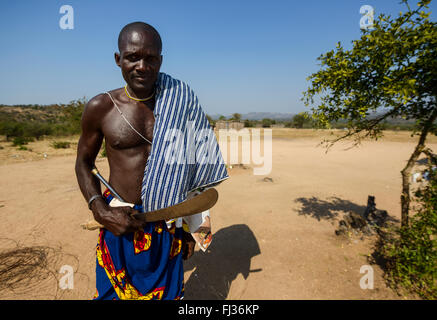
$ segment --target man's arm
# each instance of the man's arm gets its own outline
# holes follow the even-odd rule
[[[95,164],[95,160],[100,149],[104,137],[101,128],[102,121],[108,109],[109,99],[103,95],[99,95],[90,100],[85,107],[81,120],[82,132],[78,145],[75,169],[78,182],[81,191],[87,202],[93,195],[101,195],[101,189],[99,181],[91,172]],[[113,208],[107,205],[102,197],[97,197],[91,204],[91,208],[95,220],[103,225],[116,236],[142,229],[144,222],[132,218],[131,214],[137,212],[130,207],[123,207]]]

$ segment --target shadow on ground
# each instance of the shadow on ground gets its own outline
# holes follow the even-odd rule
[[[219,230],[214,235],[212,243],[206,252],[198,251],[189,259],[184,262],[184,271],[194,270],[185,284],[185,294],[184,299],[209,300],[223,300],[227,298],[232,281],[241,273],[246,280],[251,272],[258,272],[262,269],[250,270],[251,258],[261,253],[258,243],[253,233],[247,225],[243,224],[229,226]]]
[[[309,216],[318,220],[318,221],[325,220],[333,220],[339,217],[341,212],[344,214],[350,211],[357,213],[363,216],[366,210],[367,205],[359,205],[347,200],[344,200],[337,197],[331,197],[326,200],[322,200],[315,197],[307,198],[296,198],[295,201],[301,204],[303,206],[298,210],[298,214],[301,215]],[[396,223],[400,222],[398,219],[392,216],[388,213],[387,217],[387,221]]]
[[[346,213],[350,210],[359,214],[363,214],[366,210],[366,206],[358,205],[350,201],[341,199],[337,197],[331,197],[326,200],[322,200],[315,197],[309,198],[298,198],[294,201],[302,205],[301,209],[299,209],[298,214],[301,215],[309,216],[318,220],[331,220],[337,218],[341,212]]]

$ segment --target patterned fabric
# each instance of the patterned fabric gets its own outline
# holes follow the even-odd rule
[[[130,299],[141,300],[182,299],[184,293],[182,252],[182,228],[176,228],[174,221],[169,229],[164,221],[148,223],[143,230],[116,237],[109,231],[105,229],[100,229],[99,237],[96,249],[96,291],[95,300],[108,300]],[[103,194],[108,205],[114,196],[107,189]],[[135,210],[142,210],[141,206],[136,206]]]
[[[228,178],[227,171],[216,138],[202,109],[197,98],[187,84],[175,79],[165,73],[160,73],[157,81],[156,100],[154,111],[155,121],[151,151],[145,167],[141,196],[145,213],[174,205],[186,200],[188,192],[192,191],[200,187],[213,186]]]

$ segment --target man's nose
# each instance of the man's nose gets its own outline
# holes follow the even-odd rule
[[[137,71],[141,72],[145,72],[147,68],[147,64],[145,60],[146,59],[140,59],[138,62],[136,69]]]

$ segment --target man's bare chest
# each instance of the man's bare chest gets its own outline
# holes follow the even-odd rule
[[[120,108],[123,115],[122,115],[116,110],[112,110],[105,118],[102,125],[102,130],[105,137],[106,144],[110,145],[114,149],[125,149],[134,148],[145,144],[149,144],[144,138],[152,142],[153,138],[153,129],[155,120],[153,115],[153,111],[147,108]]]

